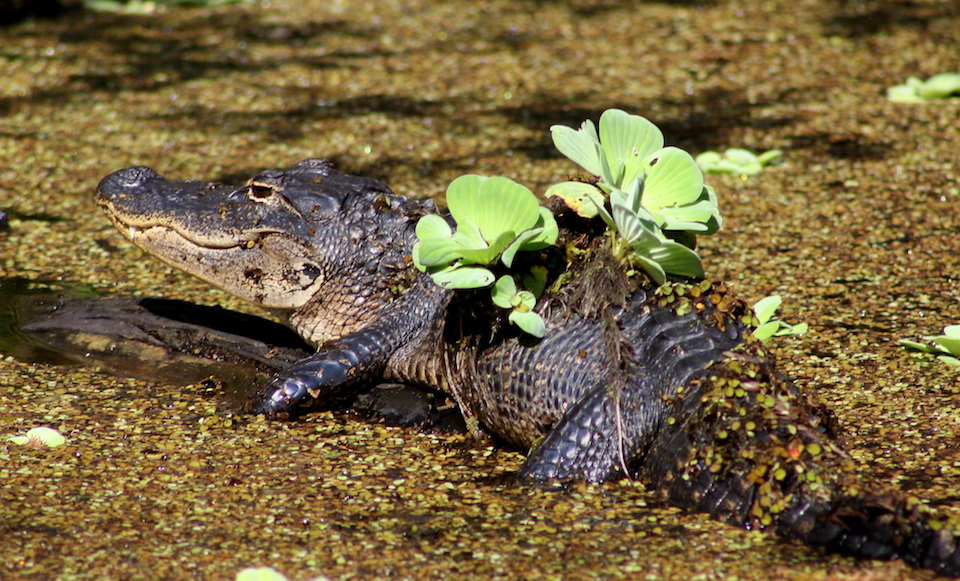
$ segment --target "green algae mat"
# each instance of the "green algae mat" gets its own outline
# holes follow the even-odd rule
[[[956,367],[899,346],[960,322],[960,98],[905,104],[887,100],[888,87],[958,70],[960,14],[951,0],[833,2],[825,0],[631,3],[606,0],[481,2],[274,2],[213,8],[174,8],[142,16],[80,12],[0,27],[0,206],[10,225],[0,232],[0,275],[7,289],[155,296],[242,308],[235,300],[145,257],[120,237],[92,201],[97,180],[121,166],[148,165],[170,177],[233,180],[309,157],[332,157],[343,171],[380,178],[401,194],[435,197],[463,172],[509,176],[538,192],[574,173],[549,140],[551,124],[574,125],[613,106],[647,117],[663,129],[668,143],[696,153],[737,148],[784,153],[759,173],[710,174],[725,218],[724,228],[699,247],[708,277],[727,280],[749,301],[778,293],[784,320],[809,324],[809,333],[770,342],[784,370],[835,410],[847,445],[866,479],[888,482],[954,517],[960,516],[960,373]],[[508,478],[523,456],[464,435],[390,427],[343,412],[320,412],[288,424],[245,415],[217,384],[116,378],[94,368],[0,359],[0,579],[231,579],[246,566],[271,566],[293,579],[405,578],[894,579],[931,578],[901,563],[857,562],[669,508],[634,481],[556,488],[519,485]],[[67,438],[60,447],[42,450],[6,440],[40,425],[55,428]]]

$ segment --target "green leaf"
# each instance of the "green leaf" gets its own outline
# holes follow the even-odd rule
[[[519,312],[524,313],[532,311],[536,304],[536,298],[530,291],[523,290],[516,293],[511,301],[512,306]]]
[[[908,349],[926,353],[937,353],[939,350],[935,347],[929,344],[916,342],[911,340],[903,339],[898,341],[898,344]]]
[[[453,239],[434,238],[422,240],[415,245],[414,250],[414,258],[418,266],[422,266],[428,268],[442,266],[446,265],[460,257],[461,248]]]
[[[933,342],[933,344],[927,343],[921,343],[910,340],[900,340],[899,344],[909,349],[928,353],[937,354],[938,358],[952,364],[948,359],[956,360],[954,356],[960,356],[960,325],[952,325],[944,327],[944,335],[934,336],[923,336],[924,340]]]
[[[756,157],[761,166],[766,166],[772,163],[776,159],[782,156],[782,150],[778,149],[772,149],[774,150],[769,150]]]
[[[235,581],[289,581],[286,576],[272,568],[268,567],[249,567],[238,572]]]
[[[428,267],[445,265],[457,258],[456,254],[457,244],[451,240],[452,233],[450,227],[444,219],[436,215],[426,215],[419,220],[416,227],[416,234],[419,240],[413,248],[412,257],[417,267],[423,272]]]
[[[802,335],[808,331],[809,327],[807,323],[799,323],[795,325],[791,325],[781,321],[781,329],[774,336]]]
[[[716,197],[711,188],[705,186],[698,200],[694,203],[678,207],[662,208],[651,213],[664,230],[687,230],[711,234],[717,231],[721,224],[719,209],[716,202]]]
[[[707,231],[703,234],[710,235],[718,231],[722,226],[723,222],[719,207],[718,197],[713,187],[705,184],[704,189],[698,202],[705,200],[708,202],[713,211],[711,218],[705,222],[707,226]]]
[[[511,239],[518,233],[533,227],[539,217],[539,205],[535,196],[529,189],[507,178],[466,175],[458,178],[451,183],[447,191],[447,201],[450,211],[460,228],[462,223],[469,222],[476,226],[485,241],[490,244],[499,239],[504,232],[512,232]]]
[[[457,221],[457,229],[452,238],[457,246],[464,249],[482,249],[488,247],[489,244],[481,232],[479,228],[469,216],[461,216]]]
[[[960,355],[960,337],[934,336],[936,337],[923,337],[926,339],[931,340],[943,350],[952,355]]]
[[[960,359],[951,356],[945,355],[937,355],[937,359],[947,364],[955,366],[960,366]]]
[[[914,104],[925,103],[927,100],[920,96],[920,92],[924,84],[922,80],[916,77],[909,77],[904,84],[898,85],[888,88],[887,92],[887,96],[890,101],[900,103]]]
[[[546,328],[545,323],[541,316],[534,311],[520,312],[514,309],[508,317],[509,322],[517,326],[525,332],[535,337],[540,338],[544,336]]]
[[[504,275],[499,278],[491,290],[491,297],[494,304],[502,308],[508,309],[512,308],[511,300],[516,295],[517,291],[516,283],[513,277],[509,275]]]
[[[748,150],[740,148],[728,148],[724,154],[725,158],[740,167],[759,166],[759,160],[757,156]]]
[[[619,109],[608,109],[601,115],[599,135],[602,155],[609,165],[612,178],[611,185],[622,187],[625,174],[625,166],[631,158],[644,158],[663,147],[663,134],[652,122],[638,115],[631,115]]]
[[[624,241],[632,247],[650,248],[660,244],[660,240],[655,233],[658,229],[655,223],[651,220],[646,220],[626,207],[620,204],[614,204],[612,208],[613,216],[620,234]]]
[[[644,182],[648,166],[646,162],[646,158],[634,157],[625,161],[624,168],[624,172],[621,181],[623,191],[628,193],[632,200],[634,196],[638,197],[636,203],[639,204],[639,200],[646,185]]]
[[[708,226],[702,222],[677,219],[671,219],[670,215],[677,212],[662,210],[651,212],[655,220],[664,231],[681,231],[704,232],[708,231]],[[700,216],[702,212],[691,211],[690,216]],[[706,218],[709,219],[709,213]]]
[[[947,337],[956,338],[960,338],[960,325],[952,325],[944,327],[944,335]]]
[[[761,341],[765,341],[773,336],[780,327],[780,321],[771,321],[757,327],[753,332],[754,337],[755,337]]]
[[[782,304],[782,297],[779,295],[772,295],[760,299],[753,307],[754,312],[761,325],[771,321],[772,317]]]
[[[919,88],[918,93],[921,98],[927,100],[948,98],[956,94],[960,94],[960,73],[941,73],[931,77]]]
[[[783,154],[779,149],[770,150],[759,155],[742,148],[729,148],[722,155],[713,151],[707,151],[697,156],[695,160],[698,166],[706,173],[725,173],[745,175],[754,175],[760,173],[764,167]]]
[[[65,437],[56,430],[48,427],[38,427],[30,429],[24,436],[12,436],[6,439],[17,445],[32,445],[39,448],[43,447],[50,448],[54,448],[63,445],[66,441]]]
[[[589,120],[585,120],[578,131],[562,125],[555,125],[551,127],[551,134],[555,146],[560,152],[589,173],[596,176],[603,175],[600,160],[600,142],[595,125]]]
[[[650,250],[649,254],[663,269],[665,273],[690,278],[702,278],[704,274],[702,265],[696,252],[685,246],[676,242],[669,240]]]
[[[514,238],[513,232],[508,232],[501,233],[498,238],[492,241],[489,246],[477,248],[459,248],[457,252],[463,258],[466,263],[479,264],[487,265],[495,262],[501,253]]]
[[[597,207],[602,207],[604,203],[604,197],[598,188],[592,184],[581,182],[570,181],[554,184],[545,191],[545,197],[560,197],[566,205],[580,216],[588,219],[598,216]]]
[[[468,266],[464,267],[454,267],[430,274],[435,283],[445,288],[452,289],[469,289],[486,287],[493,283],[495,278],[492,272],[485,268],[478,266]]]
[[[417,224],[415,232],[418,239],[422,240],[432,238],[450,238],[453,234],[448,222],[439,215],[431,214],[421,217]]]
[[[537,226],[520,234],[502,253],[501,260],[508,268],[512,267],[512,262],[517,251],[534,251],[549,247],[555,243],[559,232],[555,219],[549,209],[539,206],[540,216]]]
[[[675,147],[668,147],[657,151],[646,159],[647,166],[642,203],[650,211],[690,204],[697,201],[700,197],[704,187],[702,172],[688,153]]]
[[[666,280],[666,274],[663,268],[653,259],[642,254],[636,254],[635,258],[639,265],[654,282],[659,285],[664,283]]]
[[[899,85],[888,88],[887,93],[888,100],[895,103],[910,104],[921,104],[926,102],[925,98],[920,97],[916,89],[908,85]]]
[[[700,166],[703,171],[708,172],[712,172],[713,168],[719,164],[726,161],[719,152],[710,150],[697,155],[695,158],[696,163]]]

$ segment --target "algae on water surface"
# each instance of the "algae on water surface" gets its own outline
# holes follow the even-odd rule
[[[725,216],[725,229],[700,247],[708,277],[728,279],[747,300],[782,294],[786,320],[810,323],[810,334],[776,343],[782,366],[838,412],[847,445],[868,477],[890,482],[958,516],[960,384],[956,371],[899,349],[896,340],[932,334],[960,319],[958,103],[904,106],[886,101],[885,88],[911,75],[925,77],[956,67],[960,21],[952,1],[833,3],[826,0],[639,4],[588,0],[561,2],[327,2],[315,1],[169,10],[149,17],[79,13],[3,27],[0,51],[0,208],[9,215],[10,230],[0,232],[0,277],[72,281],[111,293],[157,295],[237,308],[236,301],[141,255],[94,209],[93,190],[99,178],[120,167],[144,164],[172,177],[229,180],[312,156],[332,157],[343,171],[379,177],[403,194],[436,196],[460,173],[507,174],[535,191],[572,176],[569,164],[554,153],[548,130],[552,124],[574,125],[613,106],[643,115],[662,127],[669,143],[694,153],[737,146],[756,151],[783,149],[785,163],[755,176],[711,176]],[[7,579],[80,575],[228,578],[247,565],[272,565],[292,578],[370,576],[578,577],[589,571],[603,577],[767,577],[773,569],[787,577],[917,578],[903,563],[858,563],[667,509],[632,481],[560,490],[499,481],[519,465],[521,455],[465,438],[371,424],[347,414],[320,413],[290,424],[237,415],[215,388],[117,379],[92,370],[0,360],[0,437],[50,425],[66,436],[66,444],[48,451],[0,445],[0,575]]]

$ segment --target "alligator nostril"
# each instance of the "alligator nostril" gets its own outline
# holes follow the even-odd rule
[[[129,186],[138,185],[147,180],[161,178],[162,176],[151,168],[144,166],[138,166],[117,171],[112,175],[116,176],[117,181]]]

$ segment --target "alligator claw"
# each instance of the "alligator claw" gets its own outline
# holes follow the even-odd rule
[[[272,418],[288,416],[291,412],[308,393],[306,387],[301,383],[294,381],[282,381],[278,386],[276,379],[260,389],[250,402],[249,408],[252,413],[265,415]]]
[[[341,361],[326,359],[322,353],[300,362],[284,372],[280,373],[258,391],[251,401],[250,410],[254,413],[264,414],[271,417],[282,417],[290,415],[294,409],[301,406],[308,397],[318,399],[335,394],[348,382],[349,370]]]

